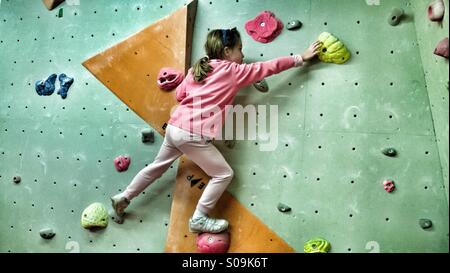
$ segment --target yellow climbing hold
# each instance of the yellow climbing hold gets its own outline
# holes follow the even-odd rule
[[[351,54],[341,41],[329,33],[328,32],[324,32],[319,35],[318,39],[322,44],[319,54],[319,59],[323,62],[340,64],[344,63],[349,59]]]

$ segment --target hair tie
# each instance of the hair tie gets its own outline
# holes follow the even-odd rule
[[[226,36],[227,30],[223,29],[221,29],[222,37],[222,41],[224,45],[226,42]]]

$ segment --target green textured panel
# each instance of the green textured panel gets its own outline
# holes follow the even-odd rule
[[[368,5],[362,0],[238,0],[200,0],[196,18],[193,49],[193,61],[204,55],[203,46],[207,32],[212,28],[237,27],[241,32],[246,62],[251,62],[300,53],[325,30],[342,40],[353,55],[345,65],[317,63],[267,78],[271,92],[263,94],[250,87],[243,89],[235,100],[236,105],[278,105],[279,141],[276,151],[260,152],[262,140],[240,141],[230,150],[219,140],[216,144],[235,171],[235,177],[229,189],[232,194],[299,252],[303,252],[303,244],[312,238],[323,237],[331,243],[331,252],[448,252],[448,206],[445,187],[448,183],[448,99],[448,92],[439,87],[447,80],[448,62],[435,57],[427,59],[426,54],[448,29],[447,25],[436,34],[435,26],[427,22],[422,11],[429,1],[381,0],[379,5]],[[95,233],[84,230],[79,224],[81,211],[92,202],[102,202],[109,206],[108,196],[124,188],[133,176],[155,156],[162,142],[161,136],[151,146],[140,143],[140,129],[146,125],[87,71],[80,64],[83,60],[111,46],[181,6],[184,1],[81,1],[79,6],[64,5],[64,17],[58,19],[56,10],[49,13],[40,2],[2,0],[0,8],[0,201],[0,251],[68,252],[77,242],[81,252],[145,251],[161,252],[164,245],[176,165],[130,206],[130,219],[121,226],[111,221],[107,229]],[[270,44],[257,43],[246,34],[243,24],[263,10],[270,10],[285,23],[295,18],[303,21],[303,27],[294,33],[286,30]],[[56,72],[76,77],[66,101],[55,95],[40,98],[34,91],[34,82]],[[112,163],[113,157],[125,153],[133,155],[130,170],[117,174]],[[386,22],[392,7],[402,7],[408,16],[398,26],[392,27]],[[51,241],[43,241],[37,231],[48,226],[54,228],[57,234]],[[385,192],[381,183],[386,179],[394,180],[398,188],[392,193]],[[396,158],[385,157],[380,150],[392,146],[400,152]],[[418,224],[420,217],[433,220],[433,229],[425,231]],[[291,206],[292,212],[282,213],[276,209],[279,202]],[[16,173],[22,175],[23,181],[16,186],[11,180]]]
[[[449,76],[449,60],[433,54],[435,48],[442,39],[449,36],[449,1],[445,0],[446,11],[444,15],[443,23],[431,22],[426,16],[428,1],[411,1],[414,8],[414,15],[417,19],[415,24],[417,33],[417,38],[421,53],[422,60],[431,108],[433,116],[436,138],[438,145],[441,162],[448,201],[449,177],[448,178],[449,168],[448,154],[449,148],[448,144],[449,136],[449,124],[448,120],[449,112],[449,91],[448,86]]]
[[[235,103],[245,105],[279,105],[279,142],[274,152],[260,152],[258,140],[238,142],[232,150],[220,143],[216,144],[235,171],[235,177],[229,189],[237,198],[299,252],[303,252],[303,244],[311,238],[320,237],[328,239],[332,245],[332,252],[448,252],[448,210],[427,91],[410,3],[406,1],[382,1],[380,6],[370,6],[364,1],[242,1],[236,2],[200,2],[194,39],[203,43],[209,29],[237,26],[242,36],[245,60],[249,62],[300,53],[325,30],[341,39],[352,53],[350,61],[343,65],[325,64],[320,63],[289,71],[267,78],[271,92],[263,95],[250,86],[239,93]],[[243,24],[263,10],[271,10],[285,23],[292,19],[303,21],[303,28],[294,32],[284,31],[273,42],[266,44],[257,43],[246,34]],[[409,16],[396,27],[389,26],[387,19],[393,7],[402,7]],[[383,190],[382,181],[389,178],[395,180],[398,190],[390,195]],[[433,231],[423,231],[418,224],[419,218],[430,218],[436,225]],[[388,158],[381,153],[382,149],[391,145],[400,151],[398,158]],[[223,10],[238,10],[237,17],[211,21],[210,18],[221,18]],[[292,212],[284,214],[276,210],[279,201],[292,207]],[[195,60],[204,54],[201,47],[195,46],[193,54]]]
[[[146,145],[141,142],[140,130],[148,126],[80,65],[83,60],[111,46],[182,6],[184,1],[89,1],[81,1],[79,5],[63,4],[64,14],[63,18],[57,18],[57,10],[49,12],[40,1],[2,1],[0,8],[0,56],[2,60],[0,68],[0,193],[1,199],[0,252],[161,252],[164,248],[171,203],[171,193],[176,174],[177,163],[130,206],[130,215],[122,226],[110,221],[106,230],[93,232],[83,229],[80,224],[81,212],[92,202],[101,202],[110,208],[110,196],[124,189],[138,171],[152,161],[159,149],[163,139],[157,134],[154,144]],[[64,73],[76,79],[64,101],[56,92],[50,97],[39,97],[34,90],[35,81],[45,78],[52,73]],[[127,172],[119,173],[114,169],[113,159],[120,154],[130,154],[131,164]],[[39,229],[51,227],[57,234],[52,240],[46,241],[39,236]],[[14,184],[11,178],[19,174],[22,178],[21,184]]]

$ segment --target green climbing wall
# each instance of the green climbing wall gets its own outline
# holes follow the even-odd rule
[[[199,0],[193,46],[193,61],[203,55],[202,47],[208,29],[237,26],[241,33],[247,63],[301,52],[323,31],[331,32],[343,41],[352,53],[350,61],[343,65],[317,63],[267,78],[271,91],[263,95],[251,87],[241,91],[235,103],[245,105],[278,105],[279,141],[277,149],[271,152],[259,151],[265,140],[239,141],[233,149],[217,144],[235,171],[235,178],[229,189],[232,194],[300,253],[305,241],[318,236],[330,241],[334,252],[448,252],[448,115],[448,91],[441,86],[447,82],[448,61],[430,55],[429,51],[448,31],[448,14],[441,30],[426,20],[426,1],[386,0],[257,0]],[[176,173],[177,163],[130,206],[130,216],[122,226],[111,221],[105,230],[91,232],[80,227],[81,212],[91,202],[102,202],[109,207],[109,196],[122,190],[139,170],[154,158],[163,139],[158,135],[154,144],[146,145],[140,142],[140,130],[148,126],[80,65],[85,59],[111,46],[182,6],[185,1],[121,1],[117,0],[69,1],[60,6],[64,9],[63,18],[58,17],[58,8],[49,13],[40,1],[0,0],[0,164],[0,252],[162,252],[164,247],[171,202],[171,193]],[[300,19],[305,26],[293,33],[286,30],[272,43],[262,44],[254,41],[245,32],[243,24],[263,10],[270,10],[285,23],[291,19]],[[64,73],[76,79],[65,101],[58,94],[41,98],[34,90],[34,82],[52,73]],[[128,171],[118,174],[111,161],[119,154],[131,154],[132,162]],[[398,26],[392,27],[386,22],[392,7],[402,7],[407,15]],[[39,229],[51,227],[57,234],[51,241],[40,238]],[[385,192],[381,183],[386,179],[394,180],[398,188],[392,193]],[[386,147],[395,147],[399,153],[396,158],[388,158],[379,152]],[[433,228],[425,231],[418,224],[420,217],[433,220]],[[292,207],[291,213],[281,214],[276,208],[279,201]],[[11,178],[16,175],[22,176],[22,183],[14,184]]]

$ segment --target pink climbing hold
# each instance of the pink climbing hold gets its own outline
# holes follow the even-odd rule
[[[127,170],[130,164],[130,160],[131,160],[129,156],[124,156],[120,155],[114,159],[114,164],[117,171],[122,172]]]
[[[157,83],[160,88],[166,91],[169,91],[174,89],[183,81],[184,77],[184,75],[180,72],[172,68],[171,68],[166,67],[161,69],[158,75]]]
[[[434,54],[440,56],[444,57],[448,59],[449,57],[449,38],[447,37],[445,38],[439,42],[437,46],[434,51]]]
[[[196,243],[197,244],[197,248],[200,253],[226,253],[229,247],[230,241],[230,236],[228,232],[222,232],[224,233],[219,233],[215,234],[211,233],[202,233],[198,235]]]
[[[387,192],[391,192],[394,191],[395,187],[395,185],[393,181],[391,180],[385,180],[383,183],[384,188]]]
[[[428,18],[432,21],[442,21],[445,11],[445,6],[443,0],[434,0],[434,1],[430,3],[427,10],[428,16]]]
[[[248,34],[255,40],[262,43],[268,43],[274,40],[281,32],[283,28],[283,23],[277,18],[275,16],[272,12],[268,11],[263,11],[253,19],[246,22],[245,27]]]

